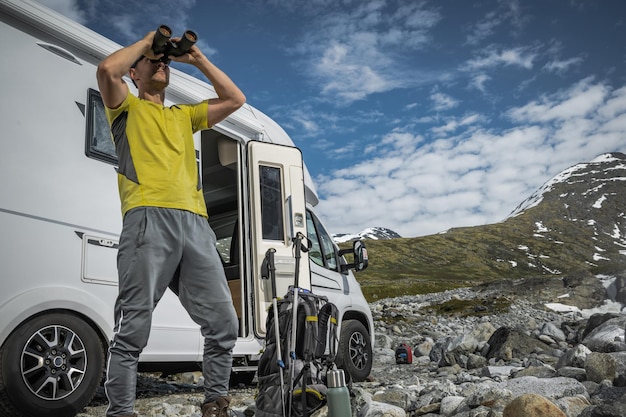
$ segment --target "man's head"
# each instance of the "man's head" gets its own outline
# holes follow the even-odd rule
[[[129,74],[133,83],[138,89],[163,90],[169,83],[170,70],[169,67],[169,60],[163,60],[159,59],[155,60],[149,58],[145,56],[142,56],[134,62],[129,71]]]

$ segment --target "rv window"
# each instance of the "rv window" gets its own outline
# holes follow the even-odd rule
[[[87,156],[98,160],[117,165],[117,157],[113,141],[112,140],[109,125],[105,115],[104,106],[99,92],[90,88],[88,91],[88,102],[86,118],[87,122],[86,141],[85,151]]]
[[[307,234],[309,239],[311,240],[312,246],[309,252],[309,257],[314,263],[331,270],[337,270],[337,259],[334,245],[331,237],[325,230],[319,221],[311,212],[307,210]]]
[[[230,265],[237,258],[236,254],[230,252],[234,250],[233,241],[236,232],[237,218],[237,211],[209,216],[209,222],[216,236],[216,245],[219,253],[224,265]]]
[[[281,182],[281,171],[279,168],[266,166],[259,166],[260,178],[261,212],[262,220],[262,235],[263,239],[274,240],[284,240],[284,234],[283,221],[284,217],[283,210],[283,202]]]

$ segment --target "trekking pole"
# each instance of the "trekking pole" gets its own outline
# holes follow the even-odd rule
[[[286,417],[285,406],[284,376],[283,374],[285,365],[282,358],[280,332],[279,319],[279,315],[277,303],[277,293],[274,255],[276,251],[274,248],[270,248],[266,253],[267,266],[271,283],[272,295],[272,305],[274,320],[274,325],[276,345],[277,365],[279,370],[282,410],[282,416]]]
[[[299,279],[299,264],[301,256],[301,242],[303,234],[299,231],[293,239],[295,262],[295,271],[292,302],[293,302],[292,309],[292,328],[290,346],[290,377],[289,400],[289,417],[291,417],[291,413],[292,407],[294,386],[296,351],[295,353],[297,334],[297,327]]]
[[[291,416],[293,397],[294,386],[296,353],[295,353],[297,326],[298,304],[298,288],[294,285],[293,290],[292,303],[292,330],[290,344],[289,348],[290,370],[289,402],[289,417]]]

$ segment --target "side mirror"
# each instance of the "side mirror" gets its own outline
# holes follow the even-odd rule
[[[364,242],[360,240],[353,241],[353,247],[351,250],[349,249],[340,250],[338,255],[343,256],[347,254],[352,253],[353,257],[353,263],[341,265],[341,269],[342,273],[346,273],[348,269],[353,269],[357,272],[364,270],[368,267],[368,256],[366,247]]]

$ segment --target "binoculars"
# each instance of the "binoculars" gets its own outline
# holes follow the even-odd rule
[[[174,42],[170,40],[172,33],[171,29],[165,25],[160,25],[156,32],[153,39],[152,49],[155,54],[163,53],[164,54],[160,61],[169,62],[169,56],[174,56],[176,57],[181,56],[188,52],[190,48],[194,45],[197,40],[197,36],[193,31],[187,30],[178,42]]]

